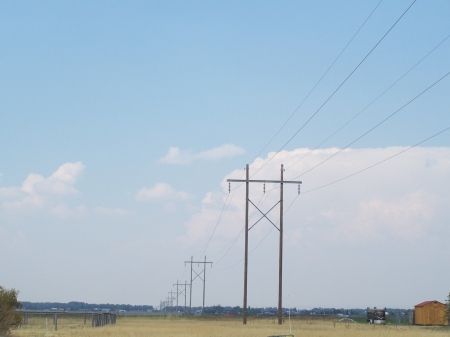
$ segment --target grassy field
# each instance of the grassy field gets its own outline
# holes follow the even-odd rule
[[[235,337],[264,337],[272,335],[289,334],[289,324],[287,319],[282,327],[277,324],[276,319],[250,319],[245,327],[239,318],[211,318],[147,317],[121,317],[117,319],[117,324],[98,328],[91,328],[89,319],[85,327],[81,317],[62,317],[58,319],[58,331],[55,332],[49,315],[48,322],[48,337],[65,336],[81,337],[88,336],[97,336],[114,337],[124,336],[137,337],[152,336],[165,337],[176,336],[185,337],[189,336],[196,337]],[[304,336],[319,337],[333,336],[338,337],[376,337],[380,336],[393,337],[450,337],[450,327],[424,327],[400,325],[392,325],[380,326],[357,323],[341,323],[331,320],[314,320],[302,318],[302,319],[291,319],[292,334],[298,337]],[[13,332],[13,336],[20,337],[46,337],[45,318],[41,317],[31,317],[28,324]]]

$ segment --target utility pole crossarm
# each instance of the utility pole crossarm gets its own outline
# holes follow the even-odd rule
[[[277,183],[290,184],[288,183],[295,184],[302,184],[302,182],[300,181],[295,181],[277,180],[259,180],[241,179],[227,179],[227,182],[241,182],[260,183]]]

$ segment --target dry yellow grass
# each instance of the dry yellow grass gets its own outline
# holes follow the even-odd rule
[[[218,319],[155,317],[119,317],[116,324],[99,328],[93,328],[89,326],[90,320],[85,327],[82,318],[59,318],[58,332],[53,330],[52,322],[49,318],[49,337],[65,336],[76,337],[96,336],[113,337],[145,337],[157,336],[171,337],[231,337],[262,337],[289,333],[289,325],[287,319],[284,325],[279,326],[275,319],[250,319],[247,325],[243,326],[239,318],[227,319],[229,318]],[[297,337],[309,336],[314,337],[377,337],[381,336],[392,337],[448,337],[450,333],[449,327],[394,326],[396,325],[379,326],[354,323],[350,324],[342,323],[333,324],[331,320],[317,320],[293,319],[291,323],[292,333]],[[20,337],[42,337],[46,335],[45,326],[45,318],[31,318],[28,324],[13,332],[13,336]]]

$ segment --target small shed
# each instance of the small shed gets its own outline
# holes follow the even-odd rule
[[[435,300],[431,301],[426,301],[415,305],[414,320],[415,325],[443,325],[447,324],[447,320],[445,318],[445,313],[446,305],[438,301]]]

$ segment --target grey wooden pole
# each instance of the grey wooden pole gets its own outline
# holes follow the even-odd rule
[[[283,181],[283,163],[281,166],[280,200],[280,226],[279,230],[280,234],[279,243],[279,279],[278,300],[278,324],[282,325],[282,273],[283,251]]]
[[[178,313],[178,298],[179,294],[178,285],[178,279],[177,282],[177,291],[176,306],[176,313]]]
[[[58,317],[56,313],[54,317],[55,317],[55,331],[57,331],[58,323]]]
[[[204,258],[204,266],[203,283],[203,305],[202,312],[203,316],[205,314],[204,310],[205,306],[205,279],[206,263],[206,255]]]
[[[245,218],[245,246],[244,269],[244,287],[243,310],[243,324],[246,325],[247,321],[247,284],[248,262],[248,220],[249,198],[249,166],[247,163],[246,168],[246,195]]]
[[[193,256],[191,256],[191,264],[190,262],[191,269],[191,273],[190,290],[190,308],[189,312],[192,313],[192,268],[193,268],[192,264],[193,260]]]

